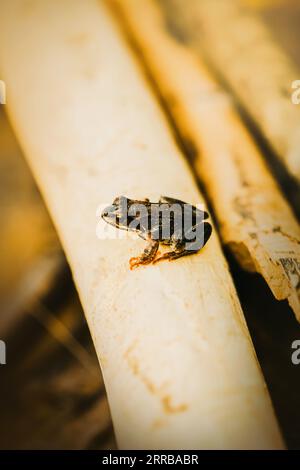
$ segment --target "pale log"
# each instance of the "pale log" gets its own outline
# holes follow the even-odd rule
[[[50,211],[70,264],[102,368],[118,444],[123,448],[282,448],[283,444],[271,404],[227,265],[222,253],[216,230],[201,253],[171,263],[167,262],[130,271],[127,260],[144,249],[144,241],[135,239],[99,239],[96,235],[96,210],[99,204],[111,203],[114,197],[121,194],[131,197],[148,197],[155,202],[161,194],[196,203],[203,201],[183,156],[176,146],[166,120],[117,28],[100,2],[79,0],[41,1],[7,0],[1,3],[0,30],[0,69],[7,86],[7,107],[15,130]],[[98,228],[104,230],[103,223]]]
[[[300,79],[300,70],[283,49],[261,19],[245,6],[245,2],[238,0],[163,0],[173,31],[177,31],[178,35],[182,40],[191,42],[195,49],[201,52],[205,51],[207,59],[211,62],[218,73],[230,86],[263,135],[267,140],[289,172],[300,181],[300,106],[293,97],[296,92],[299,97],[299,92],[295,89],[296,81]]]

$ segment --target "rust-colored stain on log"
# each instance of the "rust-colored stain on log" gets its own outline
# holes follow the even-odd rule
[[[166,395],[161,399],[164,409],[164,411],[167,413],[177,413],[186,411],[188,409],[188,405],[184,403],[177,405],[177,406],[172,404],[172,397],[168,396],[170,395]]]
[[[173,397],[169,394],[163,391],[163,389],[166,384],[162,384],[160,387],[156,386],[146,374],[142,371],[139,363],[137,358],[132,354],[132,352],[136,346],[137,342],[136,340],[124,353],[124,357],[127,362],[130,369],[135,376],[142,381],[151,394],[156,395],[159,399],[165,413],[168,414],[180,413],[185,411],[188,409],[188,405],[185,403],[174,405],[173,401]]]

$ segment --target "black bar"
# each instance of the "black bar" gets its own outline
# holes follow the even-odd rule
[[[240,465],[246,462],[248,465],[259,464],[260,466],[264,464],[280,464],[284,465],[289,464],[299,466],[300,456],[300,451],[203,451],[193,450],[181,451],[141,450],[120,451],[116,450],[110,451],[43,451],[39,450],[21,451],[6,451],[4,450],[0,452],[0,467],[4,464],[14,464],[25,465],[28,463],[39,463],[39,465],[48,466],[71,464],[74,465],[100,467],[105,468],[112,465],[127,468],[138,468],[147,465],[150,467],[154,465],[167,466],[175,466],[190,465],[195,468],[197,468],[212,464],[219,464],[220,468],[228,463]]]

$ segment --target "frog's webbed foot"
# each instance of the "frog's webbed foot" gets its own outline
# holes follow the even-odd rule
[[[142,255],[138,257],[132,257],[129,261],[130,268],[131,270],[141,265],[145,265],[151,263],[154,259],[156,255],[158,249],[159,243],[157,240],[150,240],[145,249]]]

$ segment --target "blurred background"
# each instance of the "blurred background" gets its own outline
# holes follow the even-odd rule
[[[102,377],[92,342],[76,292],[68,266],[49,216],[5,114],[5,104],[0,109],[0,197],[1,211],[0,264],[0,337],[7,344],[7,365],[0,366],[1,381],[0,394],[0,449],[112,449],[116,446]],[[290,361],[292,340],[300,338],[298,325],[286,302],[276,302],[259,276],[242,271],[230,255],[226,252],[260,363],[262,367],[285,439],[289,448],[300,448],[300,368],[293,365]],[[300,0],[244,0],[248,7],[255,10],[267,24],[288,55],[300,65]],[[278,168],[279,176],[283,189],[299,216],[299,209],[296,204],[300,197],[299,188]]]

